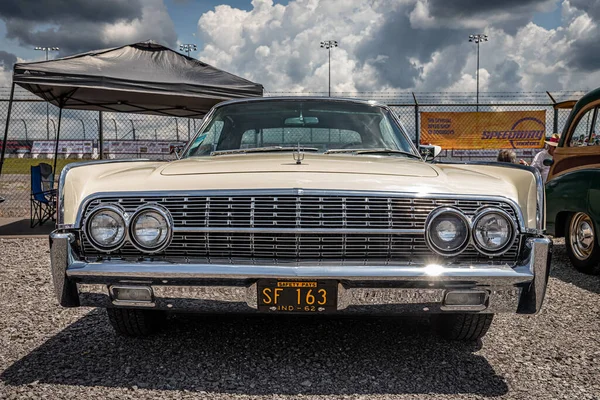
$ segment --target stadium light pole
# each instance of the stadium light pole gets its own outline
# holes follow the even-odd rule
[[[44,51],[45,53],[45,60],[48,61],[49,59],[49,52],[52,51],[58,51],[61,49],[58,47],[43,47],[37,46],[33,49],[39,51]],[[50,137],[49,132],[49,106],[48,102],[46,102],[47,114],[47,139],[48,141]]]
[[[180,44],[179,49],[180,47],[180,51],[185,52],[186,52],[188,57],[190,57],[190,52],[193,51],[197,51],[197,47],[196,44]]]
[[[480,43],[483,42],[487,42],[488,40],[488,36],[484,34],[472,34],[474,35],[469,35],[469,42],[474,42],[477,46],[477,69],[476,73],[477,85],[477,90],[476,111],[478,111],[479,101],[479,56],[480,52],[479,51]]]
[[[334,47],[338,47],[338,42],[335,40],[328,40],[324,41],[321,41],[320,46],[320,47],[325,49],[328,50],[329,56],[329,62],[328,60],[329,68],[329,85],[328,83],[329,91],[329,97],[331,97],[331,48]]]

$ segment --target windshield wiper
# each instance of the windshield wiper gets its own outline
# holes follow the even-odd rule
[[[318,148],[297,146],[293,147],[291,146],[287,147],[281,146],[270,146],[266,147],[243,149],[239,149],[225,150],[215,151],[211,152],[210,156],[215,156],[233,154],[255,153],[266,152],[292,151],[303,151],[318,152],[319,150]]]
[[[398,154],[403,155],[414,158],[421,159],[421,157],[412,153],[400,150],[394,149],[379,148],[377,149],[333,149],[327,150],[324,154],[346,153],[357,154]]]

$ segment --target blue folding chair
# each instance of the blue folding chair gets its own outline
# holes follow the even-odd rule
[[[30,209],[30,226],[33,227],[43,224],[50,219],[55,220],[56,202],[56,191],[53,187],[53,181],[52,166],[42,163],[40,165],[31,167],[31,186]]]

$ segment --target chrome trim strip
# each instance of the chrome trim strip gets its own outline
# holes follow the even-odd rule
[[[85,282],[86,278],[141,279],[169,281],[169,280],[224,279],[242,280],[264,278],[313,278],[352,281],[466,281],[472,280],[479,283],[490,283],[511,285],[531,282],[534,277],[530,264],[513,268],[507,265],[501,266],[473,266],[469,265],[453,266],[444,266],[433,264],[423,267],[391,266],[313,267],[309,266],[259,265],[184,264],[159,262],[140,263],[136,262],[105,261],[88,263],[80,262],[73,263],[67,271],[67,277]]]
[[[205,232],[210,233],[280,233],[303,234],[383,234],[381,235],[390,234],[424,234],[425,229],[374,229],[370,228],[366,229],[360,228],[254,228],[200,227],[174,227],[174,233],[201,233]]]
[[[540,172],[535,168],[534,174],[536,182],[537,196],[536,214],[537,230],[538,231],[534,233],[542,234],[545,232],[546,226],[546,207],[545,186]]]
[[[352,190],[332,190],[291,188],[289,189],[256,189],[222,190],[176,191],[108,192],[100,192],[92,194],[86,197],[81,203],[76,216],[75,229],[80,227],[83,212],[91,201],[104,197],[137,198],[141,197],[158,196],[205,197],[216,196],[220,197],[229,196],[283,196],[287,195],[294,196],[335,196],[346,197],[355,196],[411,198],[418,199],[440,199],[486,201],[498,201],[507,203],[512,207],[516,214],[518,219],[520,229],[523,233],[527,231],[522,211],[517,202],[512,199],[502,196],[459,195],[455,194],[431,193],[399,192],[366,191]]]
[[[64,166],[59,177],[58,185],[57,208],[57,229],[69,229],[75,226],[72,224],[64,224],[64,188],[66,176],[71,169],[87,165],[93,165],[122,162],[133,162],[152,161],[148,159],[124,159],[120,160],[99,160],[70,163]],[[74,224],[78,227],[79,227],[79,224]]]

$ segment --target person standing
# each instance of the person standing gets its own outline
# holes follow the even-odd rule
[[[545,141],[545,146],[543,150],[536,154],[531,164],[531,166],[537,169],[540,173],[542,177],[544,183],[546,182],[550,167],[543,164],[544,159],[552,159],[560,138],[559,134],[553,134],[549,139]],[[521,159],[519,162],[524,165],[530,165],[527,162]]]
[[[501,150],[500,150],[497,157],[497,161],[500,162],[513,163],[517,163],[516,158],[516,154],[513,150],[503,149]]]

